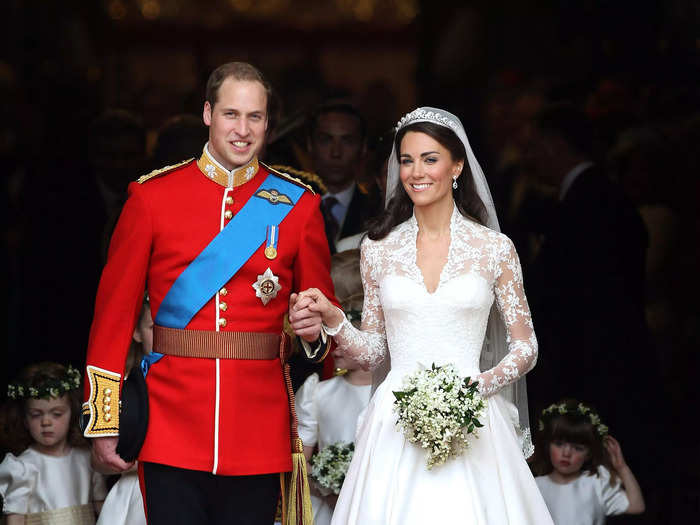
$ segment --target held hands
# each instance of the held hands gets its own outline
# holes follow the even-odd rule
[[[131,468],[135,462],[126,462],[117,454],[116,449],[118,441],[118,437],[100,437],[92,439],[92,462],[95,469],[104,474],[115,474],[123,472]]]
[[[289,321],[296,335],[308,342],[313,342],[317,340],[320,334],[322,321],[322,317],[320,313],[312,311],[309,307],[313,302],[313,298],[305,297],[300,294],[292,293],[290,296]]]
[[[298,294],[291,294],[290,299],[289,321],[296,334],[308,342],[314,342],[319,336],[322,322],[330,327],[334,327],[341,323],[343,319],[342,313],[329,301],[321,291],[315,288],[310,288]]]

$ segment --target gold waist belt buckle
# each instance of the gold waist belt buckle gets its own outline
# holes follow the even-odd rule
[[[154,325],[153,334],[154,339],[153,346],[154,351],[164,354],[182,357],[233,359],[248,360],[269,360],[278,358],[280,354],[281,335],[273,333],[239,332],[221,332],[201,330],[186,330],[170,328]]]

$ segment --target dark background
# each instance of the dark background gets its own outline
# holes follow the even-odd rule
[[[158,166],[153,154],[159,129],[171,115],[201,114],[204,85],[211,70],[225,61],[251,61],[267,75],[276,90],[276,128],[267,154],[271,160],[312,169],[297,134],[305,111],[327,97],[350,96],[368,119],[371,147],[404,113],[421,104],[442,107],[460,115],[492,187],[499,188],[499,166],[510,153],[514,136],[542,98],[568,99],[581,108],[596,125],[602,158],[607,158],[626,128],[650,128],[664,140],[654,178],[663,190],[653,202],[641,200],[636,204],[660,206],[675,218],[660,225],[661,248],[654,253],[682,253],[683,266],[664,260],[667,281],[660,290],[673,289],[659,305],[646,305],[659,360],[652,365],[662,381],[649,386],[649,396],[661,396],[672,421],[650,464],[667,466],[648,502],[655,520],[678,524],[700,512],[697,437],[690,429],[697,410],[697,283],[698,183],[700,3],[690,0],[646,1],[547,1],[487,0],[455,3],[412,0],[213,0],[205,3],[192,0],[5,0],[1,9],[0,94],[0,164],[2,171],[4,338],[3,386],[25,364],[42,359],[83,364],[93,302],[111,220],[95,187],[95,174],[105,162],[123,176],[123,185]],[[130,112],[143,128],[145,148],[123,144],[113,150],[96,140],[95,119],[110,107]],[[536,250],[537,236],[516,241],[526,272]],[[505,232],[517,238],[517,227],[503,220]],[[649,214],[646,227],[655,229],[657,215]],[[653,413],[639,427],[657,424]]]

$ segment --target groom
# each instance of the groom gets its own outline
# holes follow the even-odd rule
[[[332,295],[329,272],[330,258],[317,196],[298,180],[272,170],[257,160],[267,133],[270,88],[260,72],[250,64],[233,62],[217,67],[208,80],[202,119],[209,128],[209,139],[200,157],[155,171],[130,184],[128,197],[112,239],[109,256],[99,286],[88,350],[83,420],[85,437],[93,438],[93,460],[106,471],[119,472],[131,467],[116,453],[120,430],[120,396],[128,347],[147,284],[155,326],[153,353],[131,374],[145,374],[148,391],[149,417],[145,440],[139,454],[139,472],[149,524],[210,523],[254,524],[274,522],[281,472],[291,471],[290,402],[279,354],[284,350],[283,319],[290,302],[295,308],[295,318],[307,357],[318,362],[327,354],[331,341],[321,329],[320,315],[311,313],[292,291],[315,286]]]

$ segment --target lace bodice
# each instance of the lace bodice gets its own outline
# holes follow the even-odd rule
[[[361,270],[365,293],[361,330],[356,329],[346,320],[331,332],[343,353],[372,369],[379,365],[389,350],[393,372],[404,374],[414,371],[418,362],[424,365],[454,363],[463,374],[478,378],[482,395],[492,395],[532,369],[537,359],[537,343],[523,286],[521,267],[513,244],[506,236],[478,224],[463,216],[454,208],[450,226],[451,238],[447,261],[442,270],[437,288],[432,294],[428,291],[416,262],[418,225],[415,216],[399,225],[383,239],[375,241],[366,238],[361,247]],[[495,367],[480,373],[479,363],[489,315],[494,299],[506,327],[508,353]]]

